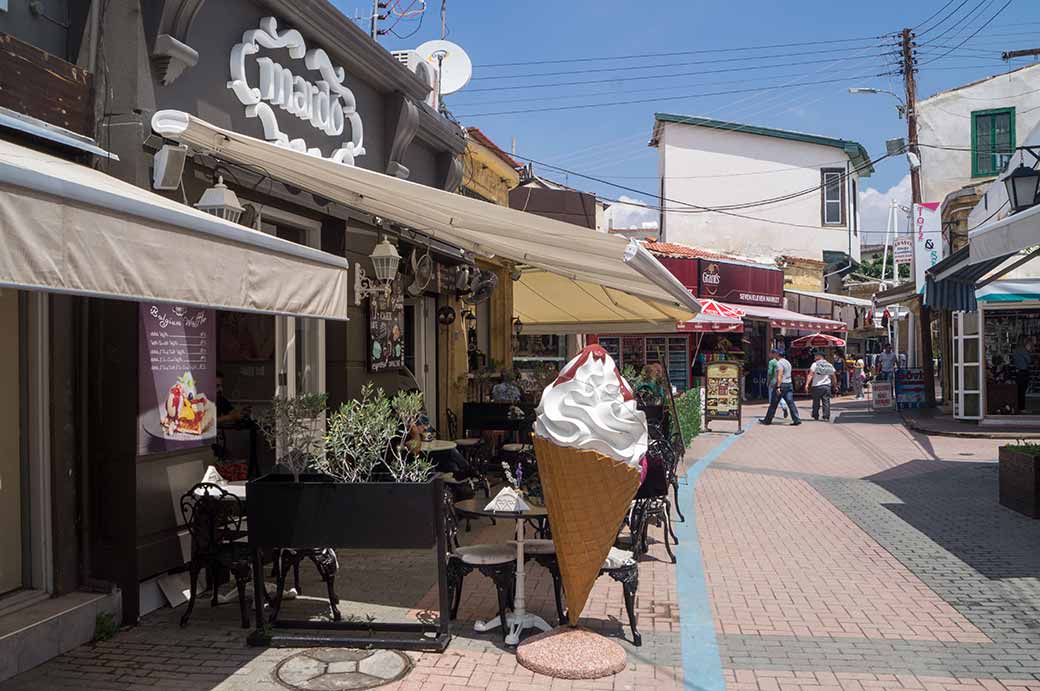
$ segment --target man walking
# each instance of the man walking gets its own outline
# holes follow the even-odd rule
[[[896,367],[897,357],[892,348],[891,343],[885,346],[884,351],[878,356],[877,365],[878,380],[881,381],[894,379],[894,374]]]
[[[831,394],[836,385],[835,367],[826,360],[822,352],[815,351],[815,360],[810,368],[806,383],[806,392],[812,395],[812,416],[814,420],[819,420],[821,404],[822,404],[823,421],[829,421],[830,415]]]
[[[770,398],[770,403],[765,418],[760,419],[761,424],[770,425],[775,415],[777,407],[782,399],[786,402],[792,420],[791,425],[797,426],[801,424],[793,396],[792,375],[792,368],[790,363],[783,355],[782,351],[778,346],[770,350],[770,356],[776,358],[776,371],[775,378],[770,382],[770,386],[775,389]]]
[[[778,390],[775,385],[777,364],[778,358],[775,354],[771,354],[767,368],[767,375],[765,381],[768,393],[768,401],[771,405],[774,398],[778,396]],[[780,398],[779,405],[785,419],[788,417],[789,413],[786,401]]]

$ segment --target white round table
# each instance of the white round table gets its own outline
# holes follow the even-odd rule
[[[430,441],[425,441],[421,443],[420,448],[422,451],[430,453],[443,452],[449,451],[457,448],[457,444],[453,441],[435,439]]]

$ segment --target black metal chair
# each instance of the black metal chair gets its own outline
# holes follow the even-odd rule
[[[180,507],[183,520],[191,536],[191,558],[188,566],[190,577],[190,595],[187,608],[180,621],[181,626],[186,626],[196,602],[199,571],[205,568],[207,572],[207,580],[212,593],[212,606],[218,606],[218,574],[224,569],[235,578],[240,608],[242,628],[249,628],[249,617],[245,589],[250,577],[251,553],[242,528],[243,511],[240,499],[213,483],[198,483],[180,498]]]
[[[638,624],[635,609],[635,600],[639,583],[638,563],[632,552],[613,547],[599,572],[600,576],[605,575],[622,584],[625,606],[635,646],[641,646],[641,634],[638,630]],[[562,581],[553,540],[536,540],[525,540],[525,560],[532,560],[548,570],[553,580],[555,602],[559,626],[565,625],[566,617],[563,602]]]
[[[647,533],[649,525],[662,526],[665,548],[672,562],[676,562],[670,541],[677,546],[679,542],[671,524],[671,512],[672,504],[669,498],[670,489],[678,502],[678,460],[671,440],[665,436],[659,425],[651,424],[647,457],[647,475],[637,494],[630,512],[631,550],[638,556],[645,554],[648,548]]]
[[[467,430],[463,430],[460,436],[457,417],[451,409],[446,409],[449,438],[454,441],[458,449],[476,475],[473,479],[483,490],[486,497],[490,497],[490,483],[487,476],[489,453],[486,445],[480,437],[466,436]]]
[[[458,524],[454,509],[453,495],[448,491],[444,492],[446,542],[448,549],[448,589],[451,606],[450,616],[452,620],[456,618],[461,599],[464,578],[475,569],[490,578],[496,586],[503,636],[508,635],[507,612],[512,601],[515,584],[516,551],[514,547],[508,544],[484,544],[460,547],[458,539]]]
[[[335,589],[335,576],[338,569],[338,560],[333,548],[323,548],[321,549],[280,549],[275,552],[272,572],[276,579],[276,593],[271,606],[269,620],[272,624],[277,621],[289,572],[292,571],[298,595],[302,595],[299,578],[299,564],[308,559],[312,562],[326,586],[333,621],[341,621],[341,614],[338,608],[339,599]]]

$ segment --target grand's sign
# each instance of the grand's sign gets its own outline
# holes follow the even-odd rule
[[[697,297],[710,298],[729,303],[781,306],[783,295],[783,272],[769,267],[760,267],[714,260],[699,259]]]
[[[354,94],[344,85],[345,73],[343,67],[334,67],[325,51],[320,48],[307,49],[302,35],[295,28],[278,33],[276,18],[266,17],[260,20],[259,29],[245,31],[240,42],[232,48],[230,56],[231,80],[226,84],[245,107],[246,115],[261,120],[266,140],[317,156],[324,156],[319,148],[309,146],[303,138],[291,138],[280,129],[274,107],[278,108],[290,116],[309,123],[314,129],[330,137],[340,137],[349,126],[349,137],[327,157],[332,160],[352,165],[357,157],[364,154],[362,120],[357,112]],[[258,84],[251,85],[247,76],[247,57],[260,54],[261,50],[285,49],[294,61],[302,60],[306,70],[317,74],[309,79],[276,62],[269,57],[255,57],[259,70]]]

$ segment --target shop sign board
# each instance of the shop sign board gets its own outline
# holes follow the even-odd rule
[[[169,304],[141,303],[139,307],[139,334],[138,454],[143,455],[184,449],[212,444],[216,437],[217,407],[215,345],[216,310]]]
[[[905,368],[895,370],[895,401],[898,409],[922,408],[926,406],[926,390],[924,372],[922,368]]]
[[[368,364],[370,372],[379,372],[399,369],[404,366],[404,310],[403,295],[398,280],[394,282],[392,291],[389,295],[381,294],[369,298],[368,341]]]
[[[914,251],[914,239],[911,237],[897,237],[893,244],[893,261],[895,265],[909,265],[913,263]]]
[[[709,298],[728,303],[778,306],[782,306],[783,296],[783,272],[777,269],[706,259],[699,259],[698,289],[697,296],[701,298]]]
[[[940,202],[918,203],[913,205],[914,278],[916,290],[919,294],[924,288],[925,280],[925,272],[940,261],[943,257],[943,248],[941,224]]]
[[[705,423],[715,420],[735,420],[739,424],[741,417],[741,368],[739,363],[724,361],[708,363],[706,367],[705,414]]]
[[[320,48],[308,49],[301,33],[294,29],[278,30],[278,21],[273,17],[263,17],[258,28],[244,31],[241,42],[232,47],[230,54],[230,80],[226,85],[244,106],[248,117],[260,119],[266,139],[278,145],[320,157],[324,155],[319,148],[310,147],[303,138],[291,138],[280,128],[275,108],[306,123],[324,136],[341,137],[349,127],[349,136],[327,157],[331,160],[350,165],[354,164],[355,158],[365,153],[362,122],[353,93],[345,84],[345,70],[340,66],[334,66],[326,52]],[[292,64],[286,67],[273,60],[270,54],[287,52]],[[252,73],[258,76],[250,81]]]
[[[871,408],[875,411],[890,411],[894,409],[893,389],[891,380],[884,380],[880,381],[875,379],[871,384]]]

